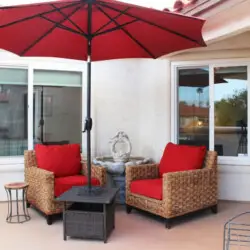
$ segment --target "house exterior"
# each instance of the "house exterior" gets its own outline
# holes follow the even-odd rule
[[[187,101],[197,106],[199,95],[202,107],[210,109],[207,113],[208,125],[203,127],[203,142],[206,141],[210,149],[214,149],[218,152],[219,156],[218,162],[219,166],[219,184],[220,198],[227,200],[250,200],[246,191],[249,187],[249,151],[248,136],[249,113],[248,109],[249,97],[248,93],[249,83],[249,19],[250,17],[247,10],[250,5],[250,1],[212,0],[201,0],[193,1],[176,1],[175,8],[176,12],[192,16],[203,18],[207,20],[204,26],[203,33],[204,38],[208,46],[204,48],[182,52],[175,55],[170,56],[171,72],[171,140],[177,142],[180,125],[178,124],[181,115],[178,110],[180,109],[180,102]],[[181,81],[182,74],[186,74],[185,78],[193,77],[188,88]],[[195,86],[196,80],[199,75],[199,86]],[[201,92],[197,93],[197,88],[202,88]],[[199,139],[195,139],[195,143],[199,143]]]
[[[92,137],[92,156],[110,155],[109,140],[119,131],[124,131],[128,134],[132,144],[132,155],[150,157],[158,162],[168,141],[193,145],[204,144],[212,150],[217,150],[219,154],[219,199],[249,201],[250,197],[247,191],[250,187],[250,163],[247,127],[249,116],[248,116],[250,60],[250,30],[249,0],[199,0],[186,2],[174,10],[184,14],[198,16],[207,20],[203,30],[203,35],[208,47],[195,49],[175,53],[156,60],[144,59],[132,59],[98,62],[93,63],[92,115],[94,123]],[[81,133],[84,124],[86,93],[86,66],[84,62],[49,58],[20,58],[8,52],[2,51],[0,57],[0,186],[7,182],[22,180],[24,166],[23,149],[31,149],[42,140],[51,142],[63,140],[82,144],[82,153],[86,154],[86,137]],[[3,187],[0,191],[0,200],[5,200],[6,196]]]

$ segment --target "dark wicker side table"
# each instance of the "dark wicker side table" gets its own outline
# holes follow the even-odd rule
[[[28,186],[29,185],[23,182],[18,182],[16,183],[11,183],[4,185],[7,194],[8,200],[8,214],[6,220],[9,223],[22,223],[30,220],[30,217],[28,211],[26,202],[27,202],[26,198],[26,194]],[[12,191],[15,191],[16,195],[15,204],[16,202],[16,210],[14,214],[13,212],[14,209],[13,206]],[[22,191],[22,200],[19,200],[19,198],[18,191]]]
[[[66,241],[68,236],[79,238],[92,239],[101,239],[106,243],[108,237],[112,231],[115,227],[115,198],[119,188],[99,188],[92,187],[93,192],[89,193],[86,187],[74,187],[56,199],[63,202],[64,202],[63,221],[63,237]]]

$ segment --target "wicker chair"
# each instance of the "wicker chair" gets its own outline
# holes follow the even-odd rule
[[[163,174],[162,187],[162,201],[137,194],[131,192],[130,187],[131,184],[134,180],[159,178],[158,164],[153,164],[138,166],[130,166],[126,168],[126,199],[127,213],[130,213],[133,207],[158,215],[166,219],[166,228],[170,228],[171,224],[170,223],[173,218],[192,212],[206,208],[211,208],[212,212],[217,213],[217,153],[213,151],[208,151],[204,163],[204,168],[197,170],[193,170],[178,172],[174,172]]]
[[[59,202],[55,201],[54,188],[54,184],[55,178],[53,173],[51,172],[37,167],[35,151],[28,151],[28,150],[24,152],[25,166],[25,180],[29,185],[27,193],[27,201],[29,206],[30,204],[42,212],[46,217],[48,226],[52,224],[53,215],[62,213],[63,208],[63,204]],[[92,168],[92,177],[93,177],[99,180],[101,186],[104,186],[106,181],[106,171],[103,167],[99,166],[98,167],[93,165]],[[86,163],[82,163],[82,174],[86,176],[87,174],[87,170]]]

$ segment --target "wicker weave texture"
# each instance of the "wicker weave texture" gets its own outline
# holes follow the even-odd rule
[[[103,233],[104,223],[103,214],[101,213],[86,212],[74,211],[66,211],[65,214],[66,234],[67,236],[88,238],[99,239],[103,239],[104,231]]]
[[[115,205],[114,200],[109,204],[93,204],[75,203],[64,212],[65,235],[75,237],[95,239],[102,239],[105,241],[115,227]]]
[[[24,152],[25,172],[25,182],[29,184],[29,187],[27,193],[27,198],[28,202],[35,206],[41,211],[47,215],[50,215],[60,213],[63,211],[63,206],[61,202],[55,201],[54,192],[54,173],[38,168],[36,160],[35,151],[31,150],[27,150]],[[97,166],[92,165],[92,177],[97,178],[100,182],[101,186],[105,185],[106,179],[106,171],[103,167]],[[86,173],[85,166],[83,163],[83,174]]]
[[[167,173],[163,175],[163,200],[158,200],[135,194],[130,192],[130,185],[133,180],[158,178],[158,165],[156,164],[137,166],[131,166],[126,168],[126,204],[166,218],[173,218],[182,215],[205,208],[213,206],[217,204],[218,196],[218,187],[217,164],[217,153],[213,151],[208,151],[204,163],[203,169],[187,171]]]

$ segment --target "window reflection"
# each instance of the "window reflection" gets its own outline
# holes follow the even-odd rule
[[[81,92],[82,76],[81,72],[46,70],[40,70],[36,69],[34,72],[34,118],[33,125],[34,129],[33,133],[34,139],[34,144],[39,144],[39,143],[47,145],[75,143],[81,144],[81,125],[82,103],[82,96]]]
[[[209,149],[209,75],[208,66],[203,68],[198,68],[180,69],[178,73],[179,85],[178,89],[179,105],[179,144],[196,145],[204,145]]]
[[[74,143],[81,144],[81,92],[79,88],[75,87],[64,87],[42,86],[34,86],[34,144],[63,144]]]
[[[18,156],[23,155],[25,149],[26,151],[28,146],[27,133],[28,129],[27,122],[27,93],[28,89],[27,85],[28,77],[28,71],[25,69],[4,68],[0,68],[0,156]]]
[[[218,84],[214,84],[214,106],[215,132],[215,145],[218,145],[220,150],[218,155],[231,156],[246,156],[248,152],[247,151],[247,82],[247,67],[243,66],[244,67],[223,67],[215,68],[215,78],[223,78],[225,82]]]

